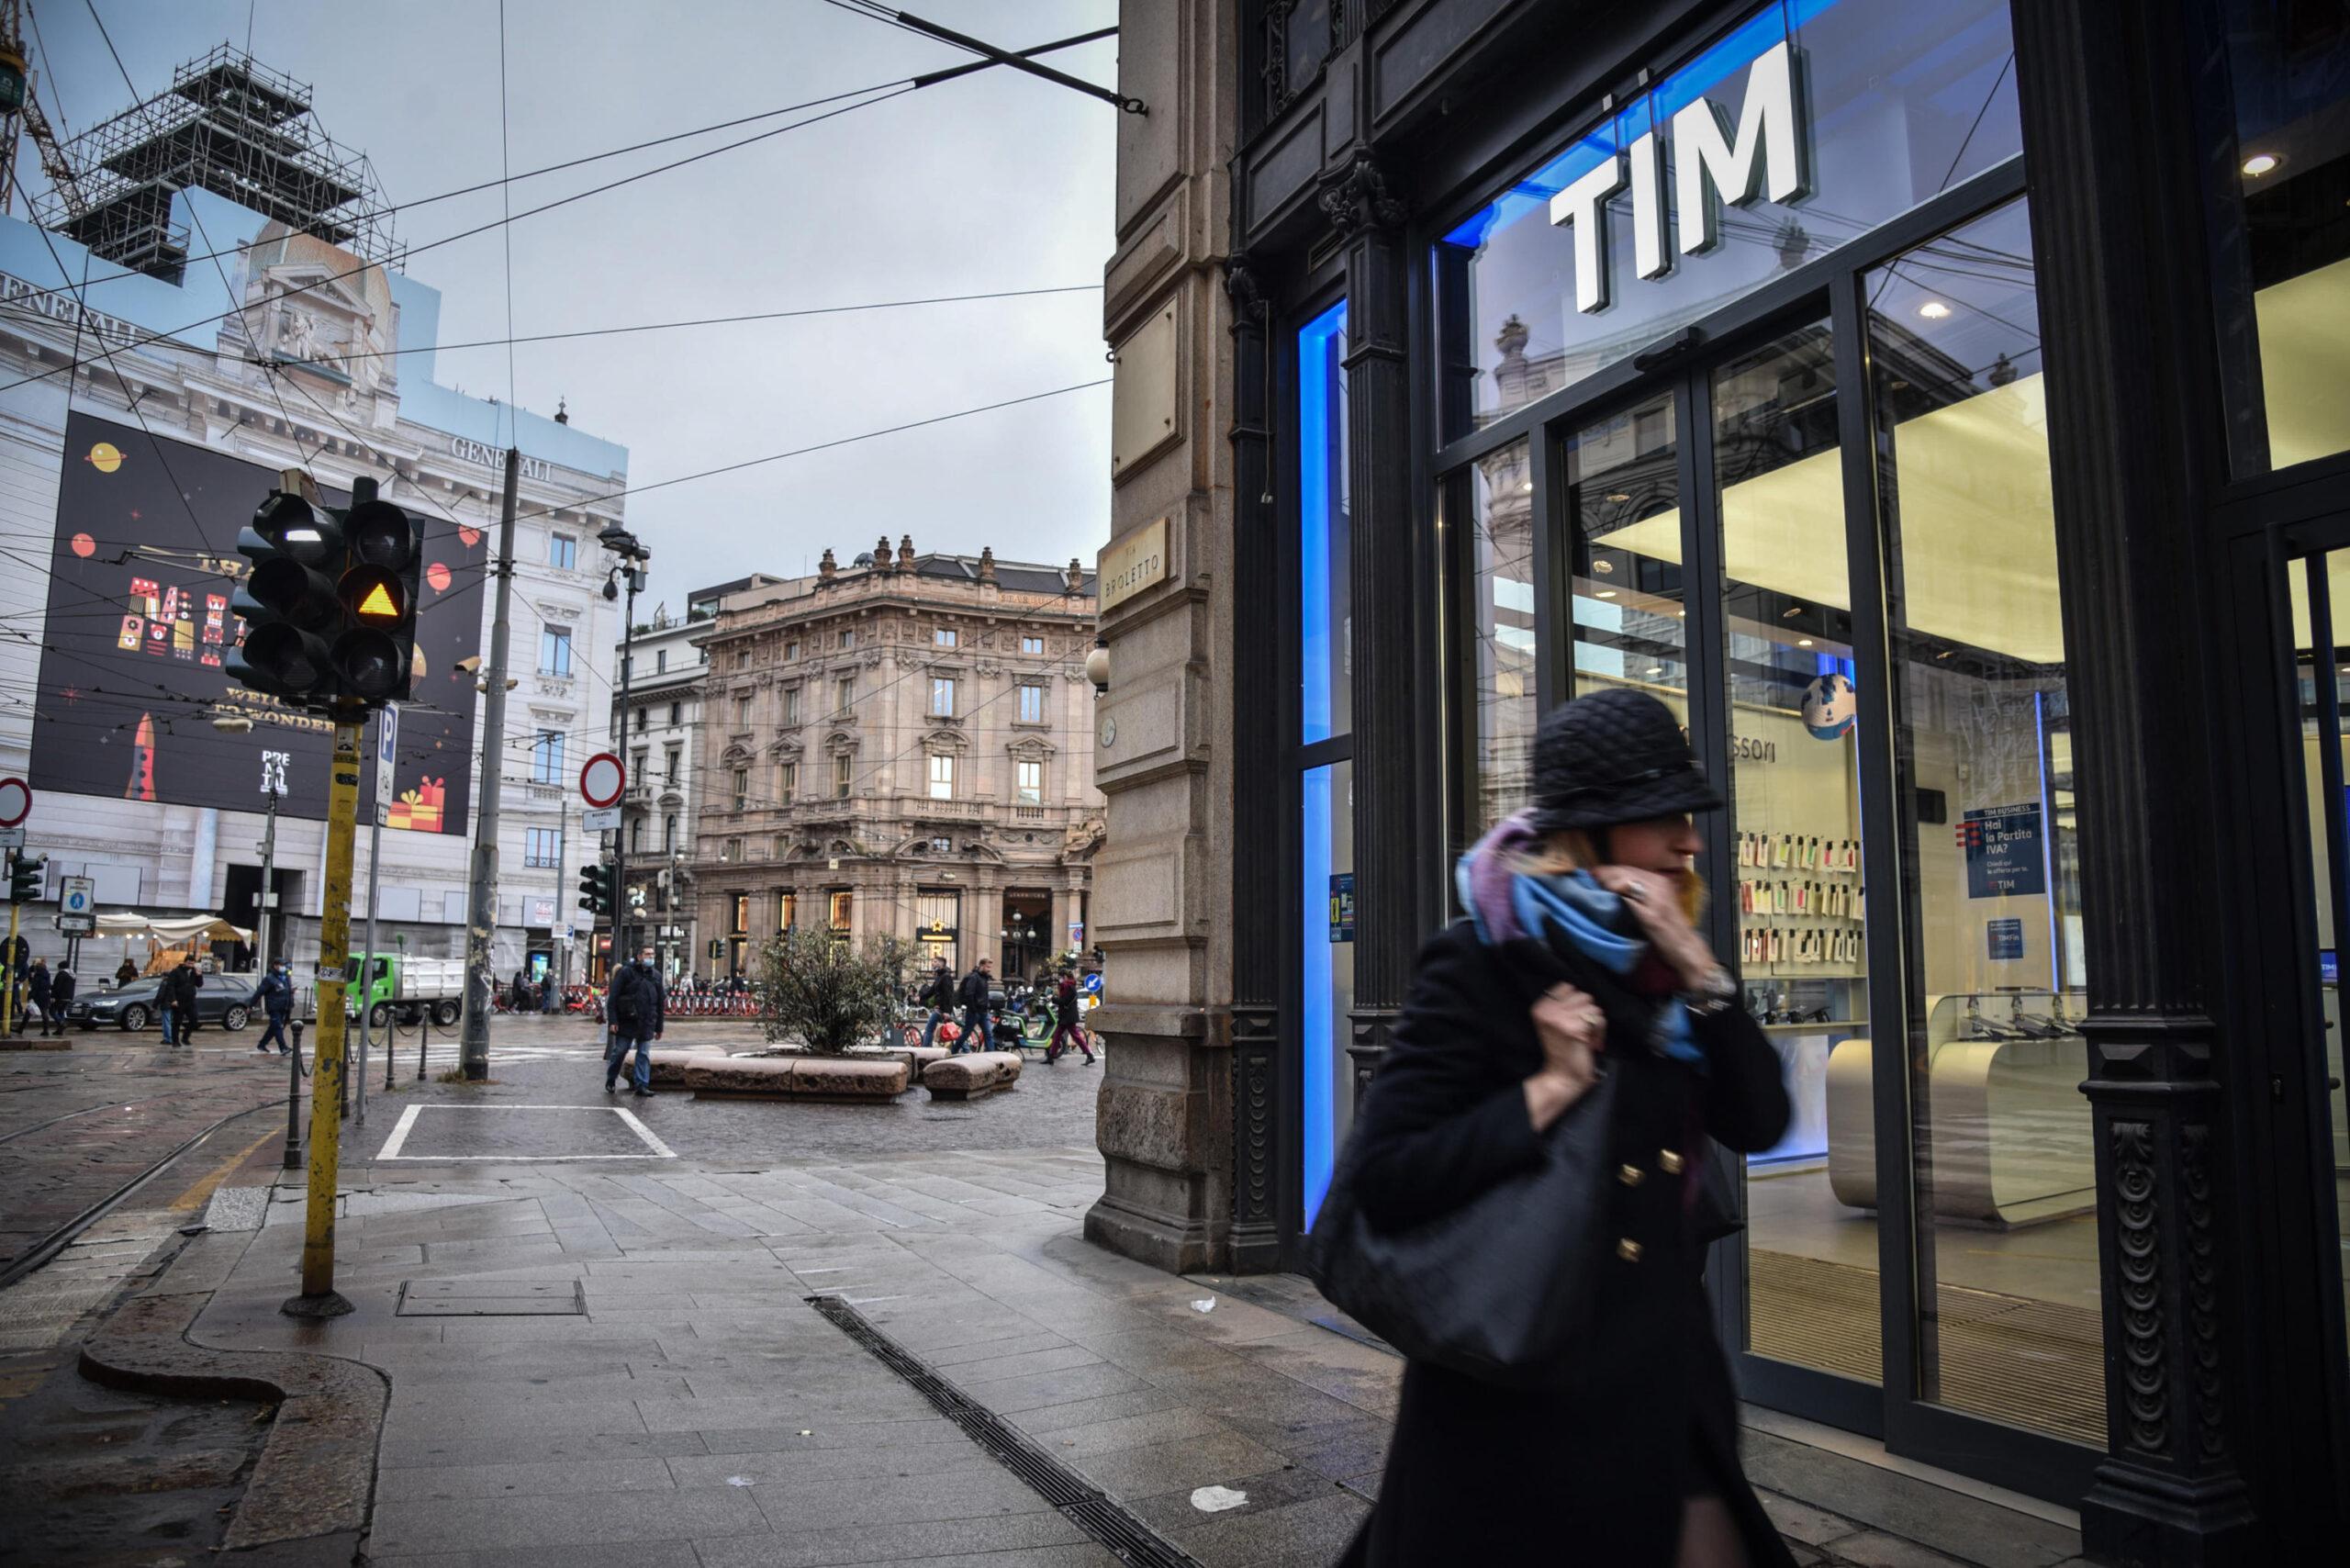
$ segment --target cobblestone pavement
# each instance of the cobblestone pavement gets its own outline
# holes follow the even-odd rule
[[[1329,1312],[1302,1282],[1176,1279],[1089,1246],[1079,1226],[1102,1180],[1090,1136],[1096,1070],[1032,1062],[1015,1092],[950,1109],[912,1095],[890,1106],[605,1097],[594,1029],[555,1020],[498,1036],[491,1085],[425,1083],[375,1101],[343,1185],[337,1283],[355,1310],[324,1324],[297,1324],[275,1310],[297,1277],[300,1193],[223,1188],[187,1263],[223,1282],[191,1335],[207,1346],[324,1351],[382,1368],[392,1385],[366,1560],[400,1568],[911,1565],[1111,1564],[1119,1561],[807,1300],[837,1294],[957,1392],[1206,1567],[1331,1562],[1374,1496],[1401,1368],[1385,1350],[1314,1322]],[[1816,1473],[1837,1511],[1774,1491],[1767,1499],[1802,1561],[1880,1568],[2054,1568],[2078,1551],[2072,1530],[1762,1429],[1747,1438],[1759,1480],[1808,1498]]]

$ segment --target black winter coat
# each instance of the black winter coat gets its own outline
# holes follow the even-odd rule
[[[1604,1059],[1617,1075],[1610,1226],[1623,1244],[1587,1264],[1600,1271],[1589,1378],[1569,1392],[1508,1389],[1422,1362],[1408,1363],[1379,1501],[1345,1561],[1370,1568],[1412,1568],[1440,1562],[1592,1564],[1592,1568],[1670,1568],[1685,1497],[1710,1493],[1729,1505],[1755,1568],[1793,1563],[1739,1470],[1734,1393],[1703,1287],[1704,1246],[1691,1217],[1711,1139],[1740,1151],[1767,1148],[1781,1137],[1790,1114],[1777,1055],[1751,1017],[1734,1008],[1690,1022],[1709,1065],[1704,1075],[1647,1045],[1653,1008],[1573,949],[1522,941],[1497,952],[1460,921],[1424,946],[1394,1039],[1351,1132],[1362,1148],[1356,1193],[1371,1223],[1393,1229],[1450,1211],[1541,1157],[1520,1086],[1543,1062],[1528,1006],[1550,983],[1566,979],[1595,996],[1609,1018]]]
[[[992,988],[990,979],[975,969],[964,976],[957,988],[956,1000],[966,1012],[985,1011],[990,1005]]]

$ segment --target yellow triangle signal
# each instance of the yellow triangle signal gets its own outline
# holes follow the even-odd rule
[[[386,583],[379,580],[371,587],[357,608],[355,613],[362,618],[376,617],[397,619],[400,612]]]

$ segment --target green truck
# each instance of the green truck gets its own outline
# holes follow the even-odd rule
[[[412,1025],[428,1015],[434,1025],[445,1027],[454,1025],[461,1015],[465,984],[465,963],[459,959],[410,958],[401,954],[355,955],[352,970],[358,978],[346,991],[346,1014],[356,1019],[364,1009],[372,1029],[383,1030],[396,1019],[403,1025]]]

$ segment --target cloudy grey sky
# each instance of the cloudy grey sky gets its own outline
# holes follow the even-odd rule
[[[511,236],[516,334],[955,294],[1098,283],[1112,245],[1113,106],[1001,67],[844,115],[417,257],[408,271],[442,292],[442,342],[506,337],[506,233]],[[515,392],[521,406],[551,414],[563,396],[578,428],[627,445],[638,485],[1106,375],[1098,291],[530,345],[515,351]],[[830,544],[846,560],[884,532],[934,548],[1089,565],[1107,532],[1109,394],[1105,386],[633,497],[627,515],[655,553],[651,598],[678,609],[688,589],[755,570],[795,574]],[[505,0],[510,167],[515,171],[964,62],[967,53],[813,0]],[[95,0],[141,95],[167,86],[173,65],[231,40],[273,67],[310,84],[326,133],[372,156],[388,200],[407,202],[501,173],[498,0]],[[131,101],[83,0],[31,0],[50,59],[36,59],[40,97],[76,133]],[[1116,0],[920,0],[917,14],[1013,50],[1115,24]],[[783,122],[776,120],[516,185],[517,210]],[[399,216],[398,237],[418,244],[499,217],[501,195],[492,190]],[[508,396],[503,348],[442,353],[436,378],[481,396]],[[1114,85],[1114,39],[1050,57],[1063,71]]]

